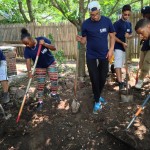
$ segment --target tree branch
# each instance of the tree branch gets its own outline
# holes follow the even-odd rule
[[[76,20],[72,20],[67,16],[65,12],[62,8],[57,0],[53,1],[55,0],[52,0],[51,2],[53,6],[54,7],[60,11],[64,16],[66,18],[74,25],[77,26],[78,25],[78,21]]]
[[[28,23],[30,22],[27,18],[24,12],[22,5],[22,0],[18,0],[19,10],[25,22]]]
[[[136,1],[129,3],[129,5],[133,4],[137,2],[140,2],[142,0],[136,0]],[[112,14],[111,13],[109,17],[116,12],[120,10],[120,8],[118,9],[113,11]]]
[[[31,0],[26,0],[27,5],[28,9],[29,17],[30,17],[30,21],[33,22],[35,21],[35,18],[33,13],[32,4]]]
[[[109,15],[107,16],[110,17],[111,16],[115,8],[119,2],[121,0],[117,0],[117,1],[113,7]]]

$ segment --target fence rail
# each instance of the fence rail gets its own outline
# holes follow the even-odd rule
[[[57,49],[61,49],[63,50],[65,55],[68,59],[72,59],[76,57],[77,46],[76,37],[77,31],[75,27],[75,26],[70,23],[52,23],[45,25],[40,25],[33,23],[29,24],[14,24],[4,25],[0,25],[0,41],[1,45],[5,43],[10,44],[17,44],[16,45],[17,49],[17,57],[23,57],[23,47],[19,45],[17,45],[18,44],[20,43],[20,31],[23,27],[27,28],[34,38],[35,37],[40,36],[44,36],[48,38],[49,38],[51,34],[55,42]],[[129,48],[129,58],[137,58],[139,57],[140,49],[140,44],[139,46],[140,41],[136,34],[134,30],[134,27],[137,21],[141,17],[139,12],[132,14],[130,22],[131,21],[132,22],[133,30],[133,37],[130,41]]]

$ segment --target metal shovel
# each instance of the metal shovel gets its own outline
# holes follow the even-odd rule
[[[13,115],[9,114],[7,116],[6,114],[1,104],[0,103],[0,108],[3,114],[5,120],[7,120]]]
[[[126,91],[121,91],[121,95],[120,95],[122,103],[123,102],[129,102],[133,101],[133,95],[131,94],[131,90],[129,93],[129,82],[128,84],[129,78],[128,65],[128,61],[127,63],[128,59],[127,56],[128,58],[128,46],[126,49],[126,58],[125,62],[126,70]],[[127,42],[128,44],[128,39]]]
[[[79,54],[78,50],[80,49],[80,43],[78,42],[77,58],[76,59],[76,69],[75,74],[74,87],[74,98],[71,104],[71,107],[72,113],[77,113],[79,111],[80,105],[79,101],[77,99],[77,87],[78,73],[78,64]]]

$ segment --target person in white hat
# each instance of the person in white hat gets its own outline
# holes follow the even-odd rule
[[[89,18],[83,22],[82,27],[82,36],[77,35],[76,39],[83,44],[87,43],[86,44],[86,57],[89,74],[92,84],[92,86],[94,97],[95,102],[94,103],[93,113],[96,114],[102,109],[102,105],[100,104],[106,104],[106,101],[101,96],[101,94],[105,84],[108,71],[109,60],[110,60],[113,54],[115,40],[114,29],[113,25],[110,19],[104,16],[101,16],[100,10],[100,6],[98,2],[99,1],[93,1],[88,4],[88,8],[90,16],[90,18]],[[110,45],[108,48],[108,34],[110,38]]]

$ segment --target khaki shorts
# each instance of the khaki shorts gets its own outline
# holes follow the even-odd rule
[[[0,81],[8,80],[7,73],[7,64],[5,60],[1,60],[3,61],[0,61]]]
[[[114,68],[123,68],[124,62],[125,64],[125,59],[126,53],[123,51],[119,49],[115,49],[114,54],[114,59],[115,57],[114,62]]]

